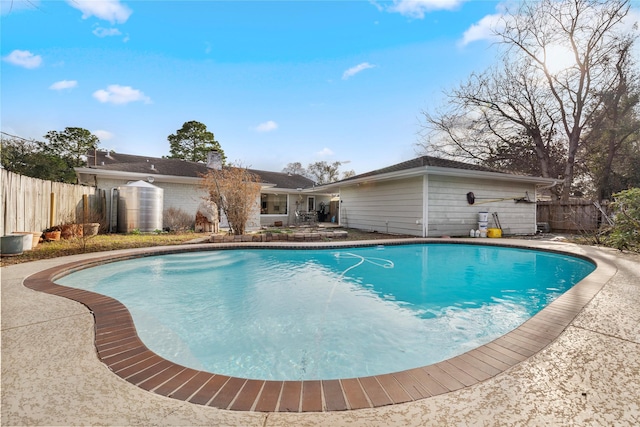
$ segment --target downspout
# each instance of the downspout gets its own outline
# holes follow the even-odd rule
[[[428,237],[429,211],[429,201],[428,199],[429,195],[428,186],[429,182],[427,173],[423,177],[423,214],[422,223],[423,221],[422,228],[422,237]]]
[[[110,191],[110,199],[109,220],[109,233],[113,233],[113,214],[114,194],[114,190],[118,189],[116,187],[112,187]]]
[[[539,187],[536,186],[536,190],[544,190],[549,189],[557,185],[558,184],[558,180],[554,180],[552,184],[547,186],[537,188]],[[536,199],[537,201],[537,196]]]

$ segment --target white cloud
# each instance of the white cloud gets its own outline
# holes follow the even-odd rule
[[[498,29],[501,24],[504,17],[502,14],[485,15],[483,18],[464,32],[463,37],[459,44],[463,46],[475,41],[484,40],[490,40],[494,38],[494,29]]]
[[[98,37],[105,38],[103,37],[116,36],[121,35],[121,32],[116,28],[110,28],[96,27],[92,33]]]
[[[35,55],[29,51],[21,50],[14,50],[8,55],[2,59],[14,65],[15,65],[30,69],[36,68],[40,66],[42,62],[41,56]]]
[[[138,101],[142,101],[146,103],[151,103],[150,98],[144,95],[144,93],[129,86],[113,85],[109,85],[106,90],[101,89],[93,93],[93,97],[102,103],[123,104]]]
[[[78,83],[76,80],[63,80],[53,83],[49,88],[49,89],[54,90],[60,90],[69,89],[77,87]]]
[[[81,11],[83,14],[82,18],[86,19],[92,16],[112,23],[123,23],[127,21],[132,12],[129,8],[118,0],[100,0],[96,1],[82,0],[67,0],[67,3],[71,6]]]
[[[275,122],[270,120],[270,121],[265,122],[258,125],[255,129],[256,131],[261,132],[268,132],[276,130],[278,128],[278,124]]]
[[[466,0],[394,0],[392,5],[386,9],[391,12],[396,12],[412,18],[423,19],[425,13],[435,10],[454,10]]]
[[[105,130],[96,130],[91,132],[102,141],[104,141],[112,139],[114,135],[110,132]]]
[[[359,73],[364,70],[372,68],[374,68],[377,66],[367,63],[369,62],[366,62],[359,64],[356,66],[350,68],[343,73],[342,79],[345,80]]]
[[[332,150],[326,147],[321,150],[322,151],[316,152],[316,156],[317,155],[321,157],[325,157],[333,155],[334,153]]]

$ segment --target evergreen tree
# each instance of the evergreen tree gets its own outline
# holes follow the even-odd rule
[[[206,162],[209,151],[219,151],[224,165],[226,158],[218,141],[216,141],[212,132],[208,131],[205,124],[195,121],[188,121],[183,124],[182,128],[176,131],[176,133],[168,136],[168,140],[170,144],[170,154],[169,158],[174,158],[197,162]]]

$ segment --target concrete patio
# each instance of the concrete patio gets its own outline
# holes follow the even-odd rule
[[[611,425],[640,425],[640,256],[611,250],[551,241],[502,239],[501,243],[564,251],[590,257],[598,263],[598,269],[592,274],[604,283],[603,287],[556,340],[537,354],[496,376],[478,384],[445,394],[408,403],[386,406],[381,408],[318,413],[245,412],[222,410],[167,398],[141,389],[113,374],[96,356],[93,317],[86,307],[73,301],[27,289],[21,284],[26,276],[63,263],[92,258],[98,254],[79,255],[5,267],[1,269],[2,293],[2,377],[1,381],[2,425],[230,425],[237,426],[386,425],[419,426],[478,425],[573,425],[588,426]]]

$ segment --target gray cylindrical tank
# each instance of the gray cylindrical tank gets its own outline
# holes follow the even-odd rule
[[[135,181],[124,186],[118,187],[118,201],[117,226],[118,232],[126,233],[137,229],[142,232],[152,232],[156,230],[161,230],[163,226],[163,189],[155,186],[144,181]]]

